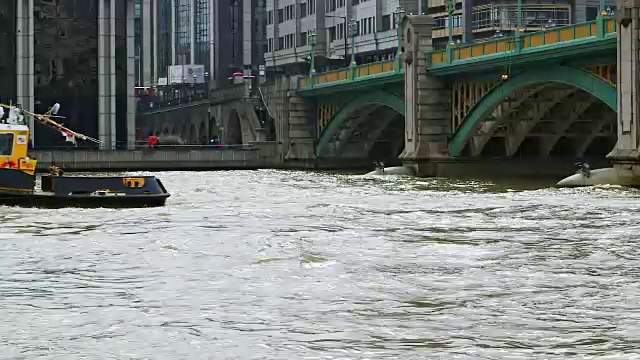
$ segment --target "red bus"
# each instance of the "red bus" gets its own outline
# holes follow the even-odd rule
[[[135,87],[134,89],[135,97],[152,97],[154,92],[152,87]]]

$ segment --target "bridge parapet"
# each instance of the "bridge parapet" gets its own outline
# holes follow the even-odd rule
[[[207,84],[202,84],[191,86],[182,85],[160,86],[155,88],[155,92],[150,96],[137,97],[136,111],[138,115],[144,115],[154,113],[161,111],[171,111],[177,108],[182,108],[191,104],[200,103],[207,100]]]
[[[611,39],[611,45],[615,47],[616,26],[614,17],[601,17],[596,20],[583,23],[551,28],[546,30],[523,34],[519,36],[502,38],[476,43],[467,44],[459,46],[452,46],[446,49],[431,52],[429,58],[429,68],[434,69],[455,65],[459,65],[467,63],[474,63],[492,58],[502,58],[507,55],[521,54],[526,55],[546,50],[557,51],[562,47],[571,47],[581,44],[591,44],[595,41]]]
[[[215,88],[210,90],[209,95],[209,101],[211,105],[214,105],[233,101],[242,100],[245,96],[245,84],[234,84],[229,86],[221,88]]]
[[[333,86],[340,82],[348,82],[369,80],[379,76],[402,72],[405,64],[399,63],[395,60],[387,60],[383,61],[358,65],[352,68],[345,68],[321,73],[311,76],[301,77],[298,81],[298,88],[303,89],[329,85]]]

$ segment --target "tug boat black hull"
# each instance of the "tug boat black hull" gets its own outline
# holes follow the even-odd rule
[[[66,208],[141,208],[160,207],[164,206],[170,194],[150,195],[103,196],[76,195],[66,196],[44,193],[33,193],[29,194],[4,191],[0,191],[0,206],[10,206],[53,209]]]
[[[26,207],[57,208],[73,207],[86,208],[139,208],[164,206],[170,196],[160,180],[153,176],[119,177],[91,177],[48,175],[43,175],[41,179],[41,191],[34,191],[36,177],[14,169],[0,168],[0,205]]]

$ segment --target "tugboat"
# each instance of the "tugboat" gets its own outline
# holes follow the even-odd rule
[[[57,102],[47,113],[42,115],[23,110],[16,106],[0,104],[0,119],[4,118],[4,109],[9,109],[9,114],[6,123],[0,123],[0,205],[27,207],[58,208],[69,207],[100,208],[135,208],[164,206],[169,194],[160,180],[153,176],[109,177],[64,176],[64,171],[54,165],[49,168],[49,174],[41,176],[41,189],[35,190],[37,159],[28,155],[29,128],[26,123],[25,116],[29,116],[43,124],[61,133],[69,141],[77,145],[77,139],[100,144],[99,140],[76,132],[53,120],[59,110],[60,106]]]

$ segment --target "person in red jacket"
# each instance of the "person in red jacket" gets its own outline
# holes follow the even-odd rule
[[[157,147],[158,143],[158,138],[157,136],[152,134],[153,135],[150,135],[148,139],[148,143],[149,147],[153,149]]]

